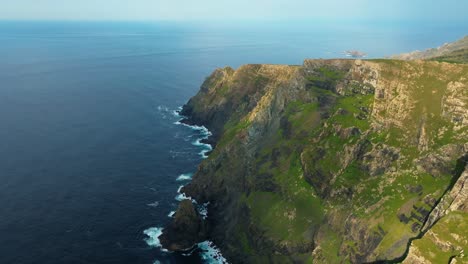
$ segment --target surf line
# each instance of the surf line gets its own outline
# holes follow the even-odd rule
[[[211,145],[201,141],[208,139],[212,134],[205,126],[189,125],[182,122],[186,117],[179,114],[183,107],[179,107],[178,110],[173,110],[172,114],[180,120],[173,123],[176,125],[182,125],[200,133],[200,136],[191,144],[203,148],[199,153],[202,159],[208,158],[208,153],[212,151],[213,149]],[[197,244],[200,256],[205,263],[210,264],[228,264],[227,260],[223,257],[221,252],[212,241],[207,240]],[[164,252],[171,252],[163,248],[159,240],[159,236],[163,233],[163,227],[152,227],[142,231],[146,236],[145,241],[149,246],[158,248]],[[177,191],[177,196],[174,198],[179,202],[187,198],[193,202],[203,219],[206,219],[208,212],[208,207],[209,203],[201,204],[191,197],[186,196],[186,194],[181,192],[184,185],[181,185]],[[176,181],[192,180],[193,173],[180,174]],[[169,111],[167,107],[158,106],[158,111],[163,111],[167,113]],[[171,211],[167,216],[172,218],[175,214],[175,211]],[[184,255],[190,255],[196,250],[194,250]]]

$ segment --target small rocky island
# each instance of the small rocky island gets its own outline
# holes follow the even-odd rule
[[[348,50],[344,52],[344,55],[348,57],[357,58],[362,58],[367,56],[367,54],[361,51],[355,50]]]
[[[305,60],[302,66],[272,65],[245,65],[235,70],[229,67],[215,70],[204,82],[199,92],[183,107],[182,114],[188,118],[185,122],[207,126],[213,133],[214,151],[200,164],[192,182],[181,190],[201,204],[209,202],[207,219],[202,219],[189,199],[182,202],[173,220],[160,238],[164,247],[174,251],[188,250],[197,243],[208,238],[221,248],[224,256],[232,263],[461,263],[467,262],[468,198],[468,64],[425,60],[410,61],[337,59],[333,60]]]

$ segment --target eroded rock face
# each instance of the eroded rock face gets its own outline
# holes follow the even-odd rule
[[[454,161],[455,161],[466,154],[464,153],[468,153],[468,143],[463,145],[454,145],[450,144],[445,146],[441,148],[436,152],[432,152],[422,156],[422,157],[415,161],[416,165],[419,170],[424,171],[436,177],[446,174],[450,174],[454,170],[453,165]]]
[[[468,170],[465,169],[450,191],[445,195],[441,199],[437,206],[433,209],[426,222],[422,230],[423,232],[428,230],[438,221],[443,217],[449,213],[455,211],[468,212]]]
[[[466,86],[468,82],[463,73],[464,68],[453,64],[433,62],[433,69],[428,70],[427,66],[428,62],[422,61],[417,61],[410,63],[395,62],[399,65],[385,73],[393,78],[380,78],[376,86],[375,99],[372,112],[375,127],[383,126],[388,129],[399,128],[400,136],[412,141],[411,144],[416,145],[421,152],[429,150],[435,145],[435,139],[442,137],[450,130],[461,131],[453,137],[461,139],[467,137],[467,132],[459,130],[466,125],[466,104],[468,98]],[[451,79],[447,79],[446,72],[452,72]],[[441,124],[436,127],[427,125],[436,123]]]
[[[452,120],[455,124],[454,130],[460,133],[460,130],[468,125],[468,113],[467,109],[468,95],[467,77],[463,76],[458,80],[450,82],[447,87],[443,100],[443,115],[447,118]]]
[[[269,104],[274,103],[278,106],[285,103],[284,96],[275,96],[278,89],[287,94],[294,93],[293,87],[300,81],[294,79],[301,76],[297,74],[300,67],[281,65],[256,65],[244,65],[235,71],[229,67],[215,70],[205,81],[202,85],[198,94],[189,100],[187,104],[183,106],[181,114],[188,118],[184,121],[190,124],[204,125],[208,127],[213,134],[215,141],[219,139],[228,120],[234,117],[241,118],[247,113],[251,113],[250,119],[257,119],[265,122],[270,120],[269,111],[273,109]]]
[[[374,176],[381,175],[388,171],[392,169],[393,164],[399,157],[399,152],[397,149],[384,145],[377,145],[372,148],[372,150],[365,154],[363,158],[363,164],[366,170],[368,171],[369,175]]]
[[[171,251],[187,251],[191,249],[199,242],[205,240],[206,236],[206,228],[203,220],[196,209],[191,200],[183,200],[179,205],[172,222],[164,229],[163,233],[159,238],[163,247]]]
[[[468,213],[468,171],[466,167],[466,160],[462,161],[465,167],[463,172],[458,179],[451,190],[446,193],[432,211],[427,220],[423,228],[424,235],[419,239],[412,241],[408,254],[403,263],[433,263],[438,254],[450,255],[449,263],[466,263],[465,253],[468,243],[466,235],[455,233],[456,229],[466,230],[467,226],[466,219],[466,213]],[[427,248],[428,244],[432,248]]]
[[[413,264],[426,264],[431,262],[429,261],[422,256],[419,249],[414,247],[411,247],[409,251],[408,255],[404,261],[404,263]]]
[[[385,231],[382,229],[378,229],[374,231],[368,230],[368,226],[365,225],[367,224],[362,222],[356,217],[352,215],[346,220],[345,225],[346,235],[350,241],[355,241],[355,248],[353,249],[346,245],[342,245],[342,252],[345,252],[351,256],[351,263],[362,263],[369,262],[375,260],[371,256],[374,251],[385,236]]]
[[[200,165],[191,183],[182,190],[201,203],[210,202],[210,229],[206,229],[190,202],[183,202],[168,230],[161,238],[162,244],[172,250],[183,250],[190,247],[206,235],[222,249],[224,255],[233,263],[255,263],[259,262],[300,263],[311,261],[319,263],[339,263],[349,261],[357,263],[400,259],[407,251],[408,242],[432,227],[453,207],[458,212],[465,212],[464,184],[450,185],[456,170],[456,161],[467,152],[468,137],[463,108],[468,104],[464,95],[467,82],[468,66],[434,62],[369,61],[353,60],[306,60],[303,66],[257,65],[245,65],[236,70],[226,68],[215,71],[205,82],[200,91],[183,109],[182,113],[188,117],[187,122],[206,126],[214,132],[215,150]],[[449,185],[455,196],[448,206],[438,202]],[[415,256],[415,260],[427,261],[427,256]],[[456,214],[449,221],[461,221]]]

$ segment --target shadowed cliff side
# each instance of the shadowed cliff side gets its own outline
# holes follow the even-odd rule
[[[205,224],[202,218],[191,201],[187,199],[182,201],[179,206],[170,225],[167,226],[165,231],[159,238],[161,242],[165,247],[167,249],[171,251],[189,251],[196,245],[194,244],[201,242],[206,239],[206,234],[207,232]]]
[[[468,101],[468,65],[423,61],[406,62],[391,60],[306,60],[302,66],[263,65],[245,65],[236,70],[230,68],[218,69],[204,82],[199,93],[184,106],[182,113],[190,124],[206,125],[214,134],[215,148],[208,158],[201,163],[191,183],[183,188],[183,192],[202,203],[209,202],[206,235],[216,243],[228,259],[234,263],[356,263],[390,261],[406,257],[410,243],[441,223],[432,224],[434,211],[444,196],[451,192],[460,169],[456,162],[468,152],[468,118],[466,108]],[[171,228],[165,230],[162,241],[165,247],[181,244],[180,238],[170,233],[178,226],[174,221]],[[183,216],[187,210],[179,209],[176,215]]]

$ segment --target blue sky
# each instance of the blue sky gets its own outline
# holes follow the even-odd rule
[[[232,20],[308,20],[312,19],[349,20],[427,20],[448,21],[467,20],[468,0],[312,0],[163,0],[0,0],[0,19],[15,19],[76,20]]]

